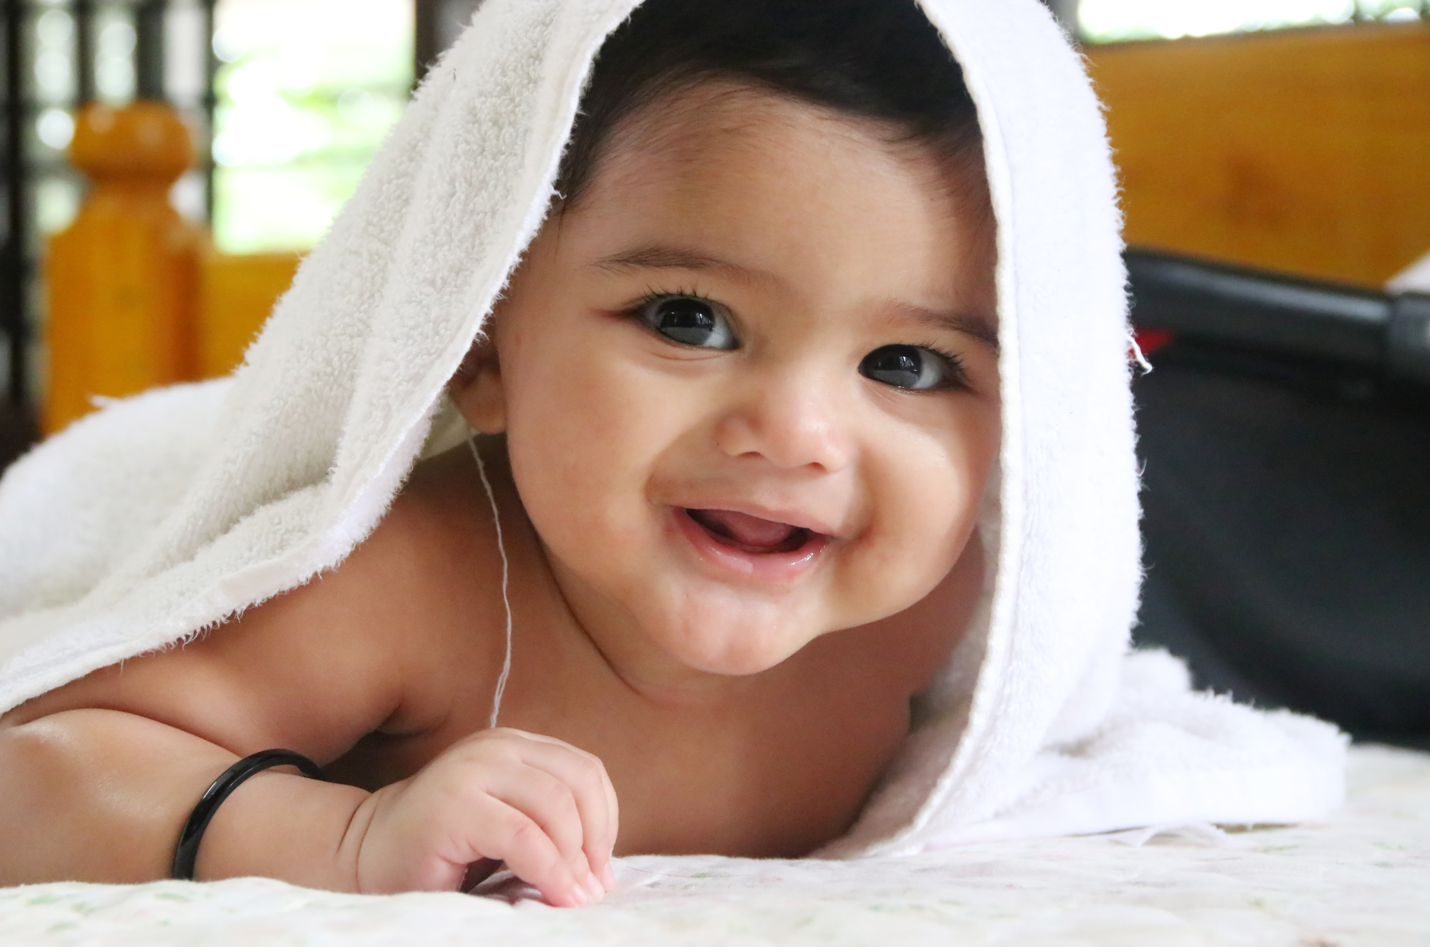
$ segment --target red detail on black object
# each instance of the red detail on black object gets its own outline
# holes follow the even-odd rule
[[[1162,329],[1134,328],[1134,337],[1137,345],[1144,357],[1152,355],[1156,351],[1174,340],[1174,335],[1170,330]]]

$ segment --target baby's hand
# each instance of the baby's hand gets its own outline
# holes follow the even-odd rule
[[[549,904],[574,907],[601,897],[613,883],[610,861],[618,827],[617,797],[600,759],[554,738],[508,729],[482,730],[456,743],[413,776],[380,789],[363,805],[372,809],[357,852],[357,890],[367,893],[460,890],[472,863],[504,861],[513,873],[538,889]]]

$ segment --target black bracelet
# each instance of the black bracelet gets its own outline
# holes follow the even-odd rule
[[[304,776],[320,780],[325,778],[317,764],[301,754],[286,749],[270,749],[244,757],[224,771],[206,790],[191,813],[181,832],[171,867],[171,876],[178,880],[192,880],[199,846],[204,832],[218,808],[235,789],[247,779],[269,768],[288,765],[296,766]]]

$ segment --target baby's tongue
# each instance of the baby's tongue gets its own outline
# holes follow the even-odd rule
[[[775,548],[788,541],[795,531],[796,527],[737,512],[722,510],[689,510],[690,515],[711,532],[747,546],[758,548]]]

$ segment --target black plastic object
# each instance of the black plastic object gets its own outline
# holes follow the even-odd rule
[[[1384,294],[1133,250],[1128,256],[1138,328],[1170,328],[1173,340],[1150,356],[1155,370],[1136,378],[1147,576],[1136,641],[1164,647],[1188,659],[1198,684],[1262,706],[1287,707],[1331,719],[1358,737],[1430,747],[1430,386],[1424,385],[1430,298]]]
[[[305,776],[319,780],[325,779],[320,767],[310,759],[294,751],[283,749],[269,749],[252,754],[239,760],[223,772],[204,792],[182,829],[171,866],[171,876],[177,880],[192,880],[199,846],[205,830],[219,807],[238,786],[251,777],[268,769],[280,766],[295,766]]]
[[[1430,296],[1414,293],[1391,295],[1358,286],[1311,280],[1144,249],[1129,249],[1125,255],[1132,289],[1134,322],[1141,328],[1166,329],[1189,338],[1259,350],[1288,357],[1318,359],[1376,371],[1396,381],[1430,385]]]

